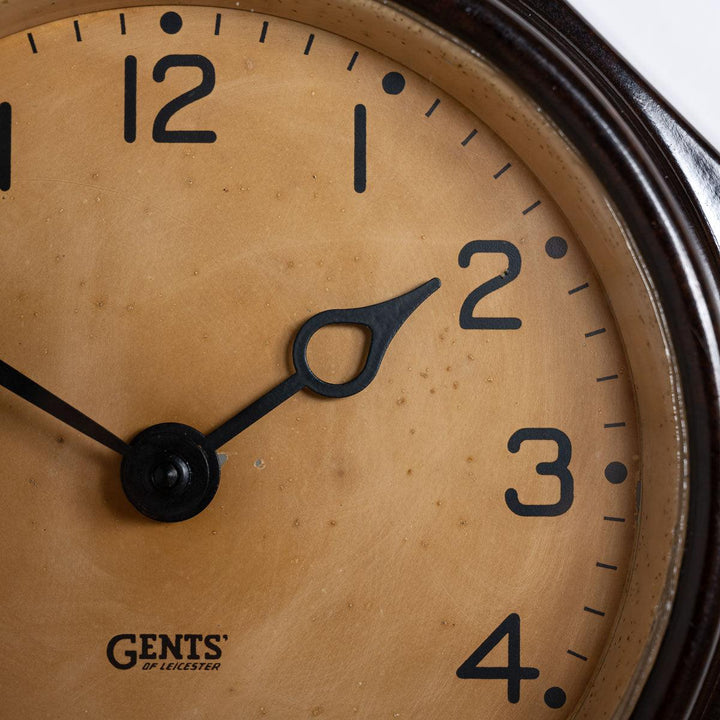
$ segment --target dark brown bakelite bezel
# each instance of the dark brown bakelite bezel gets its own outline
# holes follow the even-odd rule
[[[687,416],[690,498],[686,544],[674,607],[657,660],[632,716],[633,720],[709,720],[720,716],[720,701],[716,698],[720,676],[720,655],[717,651],[720,607],[720,371],[718,364],[718,333],[720,329],[720,280],[717,245],[705,217],[713,211],[701,205],[685,181],[683,162],[699,162],[711,180],[719,162],[713,153],[636,73],[564,3],[553,0],[465,0],[406,0],[403,5],[455,35],[504,72],[539,104],[588,161],[622,215],[651,276],[665,314],[678,363]],[[673,123],[691,136],[684,158],[663,144],[663,130]]]

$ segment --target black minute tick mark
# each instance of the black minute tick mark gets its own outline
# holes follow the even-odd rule
[[[38,52],[33,35],[32,33],[27,33],[27,35],[33,54],[37,54]]]
[[[588,659],[587,657],[572,650],[567,650],[567,654],[568,654],[579,659],[583,661],[587,661]]]
[[[436,99],[428,110],[425,114],[426,117],[430,117],[436,109],[440,103],[440,99]]]
[[[540,206],[542,201],[538,200],[524,210],[522,212],[523,215],[527,215],[539,206]]]
[[[606,332],[606,328],[601,328],[585,333],[585,337],[588,338],[596,336],[602,334]]]
[[[120,13],[119,17],[120,21],[120,27],[121,35],[126,35],[126,22],[125,15],[124,13]]]
[[[304,55],[309,55],[311,48],[315,38],[315,35],[311,33],[309,36],[306,46],[304,50]]]
[[[589,287],[589,283],[585,283],[581,285],[568,291],[568,295],[572,295],[581,291],[588,288]]]
[[[220,35],[221,24],[222,20],[222,14],[217,12],[216,17],[214,33],[216,37]]]
[[[603,569],[609,569],[607,570],[617,571],[618,567],[614,565],[609,564],[600,562],[596,562],[596,567]]]
[[[75,35],[77,43],[78,42],[82,42],[82,37],[78,20],[75,20],[73,24],[74,26]]]
[[[266,38],[268,29],[269,23],[268,21],[264,21],[262,27],[261,33],[259,41],[261,43],[265,43]]]
[[[477,133],[477,129],[473,129],[471,133],[460,143],[463,147],[467,146],[470,141],[474,138]]]
[[[505,165],[498,171],[493,175],[493,178],[497,180],[498,179],[506,172],[512,167],[511,163],[508,163]]]
[[[348,72],[349,71],[353,71],[352,70],[359,55],[359,51],[355,51],[347,67]]]

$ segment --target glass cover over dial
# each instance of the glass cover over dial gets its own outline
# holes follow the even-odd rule
[[[2,455],[0,686],[4,709],[13,717],[210,717],[513,718],[626,717],[657,645],[682,540],[682,408],[661,315],[631,240],[592,174],[539,110],[491,66],[395,9],[361,1],[323,10],[318,3],[272,5],[273,14],[222,7],[125,7],[60,19],[20,30],[0,40],[0,227],[3,239],[0,358],[128,443],[140,432],[169,422],[191,427],[199,444],[230,417],[294,375],[293,340],[307,319],[327,310],[364,308],[397,298],[437,277],[441,283],[401,321],[370,382],[350,397],[331,397],[300,387],[217,448],[218,490],[194,516],[167,524],[142,516],[122,490],[119,456],[4,389],[0,395]],[[376,330],[342,314],[307,338],[306,365],[321,382],[342,385],[361,375]],[[194,465],[172,455],[149,480],[157,487],[193,481]]]

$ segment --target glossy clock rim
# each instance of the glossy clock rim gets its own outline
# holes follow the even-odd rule
[[[537,100],[593,167],[618,207],[642,251],[661,301],[675,346],[686,403],[689,443],[690,502],[686,546],[673,612],[655,666],[635,709],[634,719],[690,717],[708,672],[711,687],[719,669],[710,665],[717,647],[720,606],[718,590],[720,519],[711,512],[718,502],[718,488],[713,481],[720,473],[720,413],[718,407],[720,368],[718,353],[718,279],[709,256],[712,240],[710,230],[684,209],[662,176],[673,169],[659,165],[664,155],[646,128],[628,123],[621,113],[626,107],[587,72],[587,59],[559,36],[548,31],[543,14],[531,15],[534,2],[429,2],[418,0],[408,3],[415,10],[453,32],[507,72],[532,97]]]

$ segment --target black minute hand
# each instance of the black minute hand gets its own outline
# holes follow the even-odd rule
[[[125,442],[76,409],[6,363],[0,360],[0,385],[66,424],[123,456],[129,448]]]
[[[342,398],[358,393],[367,387],[376,375],[388,346],[399,329],[417,307],[440,287],[440,279],[434,278],[408,293],[378,304],[360,308],[324,311],[308,319],[295,336],[292,353],[295,372],[288,378],[207,435],[207,447],[216,450],[303,388],[329,398]],[[365,365],[357,376],[344,383],[328,383],[317,377],[308,366],[307,349],[311,338],[320,329],[331,324],[355,324],[367,327],[371,332],[371,341]]]

